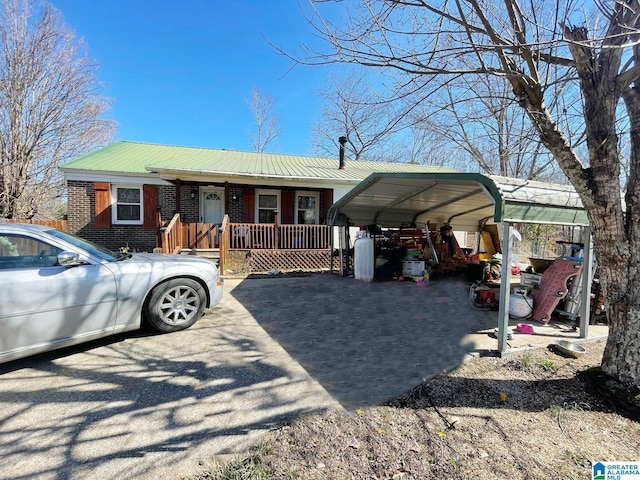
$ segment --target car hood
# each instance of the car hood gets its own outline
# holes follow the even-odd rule
[[[131,262],[140,262],[165,263],[174,264],[172,263],[194,264],[194,265],[201,264],[214,264],[209,260],[201,257],[184,255],[177,255],[149,253],[134,253],[128,261]]]
[[[210,260],[202,257],[187,255],[168,254],[134,253],[129,259],[125,259],[124,262],[131,263],[150,263],[156,265],[174,266],[178,264],[186,267],[205,268],[213,266],[217,270],[216,264]]]

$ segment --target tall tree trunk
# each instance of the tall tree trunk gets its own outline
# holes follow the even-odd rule
[[[610,319],[608,339],[604,351],[601,367],[604,372],[621,382],[630,386],[638,386],[638,380],[640,376],[640,329],[640,289],[634,288],[625,293],[619,284],[629,283],[625,281],[618,282],[614,281],[608,285],[610,294],[625,296],[616,302],[611,302],[609,306],[608,317]],[[634,268],[630,268],[633,272],[637,283],[640,266],[636,260]],[[619,278],[624,277],[625,272],[621,270]]]
[[[635,386],[640,385],[640,287],[640,240],[640,227],[637,223],[638,198],[636,193],[637,169],[640,164],[638,134],[640,114],[638,95],[618,86],[615,66],[595,56],[589,47],[584,29],[565,29],[565,34],[574,41],[569,47],[575,61],[584,103],[584,118],[590,167],[585,168],[570,144],[558,129],[542,100],[543,96],[539,85],[532,86],[516,78],[512,82],[517,93],[521,91],[521,102],[540,134],[542,142],[552,153],[580,196],[589,218],[601,282],[608,310],[609,336],[601,364],[603,371],[623,383]],[[616,127],[616,108],[621,97],[625,97],[632,135],[629,184],[631,189],[627,194],[626,210],[623,212],[620,179],[621,165]]]
[[[622,95],[629,118],[630,130],[630,148],[629,171],[625,199],[625,211],[624,224],[617,227],[626,234],[628,248],[624,254],[628,259],[626,265],[620,263],[620,258],[607,258],[607,252],[600,252],[598,257],[602,256],[601,269],[606,269],[607,288],[606,292],[609,299],[609,335],[601,365],[604,372],[625,383],[636,386],[640,385],[640,287],[640,214],[640,187],[639,183],[640,153],[640,91],[636,87],[623,90]],[[603,211],[603,217],[607,217],[609,212]]]

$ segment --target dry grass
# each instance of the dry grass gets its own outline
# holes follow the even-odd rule
[[[547,350],[536,350],[504,358],[480,358],[464,364],[454,372],[435,377],[387,405],[349,412],[337,411],[300,418],[270,433],[257,449],[231,463],[214,467],[198,479],[441,479],[478,479],[499,478],[522,479],[591,479],[591,461],[637,461],[640,457],[640,425],[632,413],[622,411],[595,391],[583,372],[589,367],[598,365],[602,354],[603,343],[587,344],[587,353],[578,359],[569,359]]]

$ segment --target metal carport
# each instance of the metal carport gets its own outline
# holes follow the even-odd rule
[[[510,258],[513,223],[531,223],[576,226],[585,227],[584,264],[584,274],[582,278],[582,298],[590,298],[593,252],[588,219],[578,195],[571,186],[472,173],[373,173],[333,204],[328,213],[328,223],[333,226],[340,224],[365,225],[375,224],[391,228],[412,222],[419,226],[430,222],[436,224],[451,223],[458,230],[479,232],[487,221],[503,224],[502,258]],[[507,345],[507,337],[510,290],[510,261],[502,262],[502,268],[498,324],[498,350],[503,353]],[[580,337],[587,338],[589,318],[589,302],[582,301],[580,315]]]

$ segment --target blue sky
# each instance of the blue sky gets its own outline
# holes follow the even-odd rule
[[[50,0],[62,13],[67,26],[86,41],[90,55],[99,66],[98,77],[105,85],[105,94],[115,101],[110,115],[119,125],[116,139],[165,144],[253,151],[248,133],[255,125],[246,103],[254,86],[273,97],[275,109],[283,132],[267,151],[294,154],[312,154],[309,145],[312,127],[320,115],[321,101],[316,93],[326,80],[326,69],[317,67],[292,66],[291,61],[275,52],[266,39],[288,51],[298,52],[301,44],[315,41],[296,0],[109,0]]]

